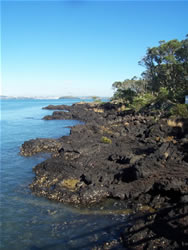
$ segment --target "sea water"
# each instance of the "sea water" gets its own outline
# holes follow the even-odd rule
[[[64,249],[90,249],[97,244],[101,244],[108,240],[113,240],[118,234],[126,219],[121,215],[104,213],[105,205],[100,205],[96,208],[89,209],[83,208],[76,208],[61,203],[50,201],[47,199],[33,195],[29,189],[28,185],[32,182],[34,175],[32,168],[49,157],[49,154],[40,154],[29,157],[24,157],[19,154],[19,148],[25,141],[36,138],[57,138],[65,135],[69,135],[70,131],[68,127],[80,123],[79,121],[67,120],[56,120],[46,121],[41,118],[52,113],[52,111],[41,108],[50,104],[56,105],[61,104],[71,105],[79,100],[74,99],[52,100],[36,100],[32,99],[20,100],[10,99],[8,100],[1,100],[1,118],[0,123],[1,135],[1,156],[0,179],[1,183],[0,188],[0,249],[11,250],[16,250],[55,249],[59,250]]]

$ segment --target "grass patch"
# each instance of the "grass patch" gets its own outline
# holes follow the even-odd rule
[[[174,120],[167,120],[167,122],[168,126],[173,127],[181,127],[182,128],[183,127],[183,123],[182,122],[178,122]]]
[[[97,113],[104,113],[104,110],[102,109],[94,108],[93,111]]]
[[[112,140],[109,138],[104,136],[101,138],[101,142],[107,144],[112,144]]]
[[[62,186],[65,187],[70,190],[74,191],[76,189],[76,185],[81,181],[78,179],[64,179],[61,183]]]
[[[110,128],[103,126],[101,126],[100,129],[102,133],[114,134],[113,133],[113,132]]]
[[[171,109],[171,114],[174,116],[182,118],[188,118],[188,104],[178,104]]]

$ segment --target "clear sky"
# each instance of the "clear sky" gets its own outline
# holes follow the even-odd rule
[[[145,54],[147,47],[157,46],[160,40],[170,40],[175,38],[182,40],[188,32],[188,1],[91,1],[7,1],[1,1],[1,7],[2,17],[1,22],[2,30],[1,34],[2,46],[2,95],[30,96],[50,96],[73,95],[84,96],[88,95],[111,96],[113,92],[111,87],[113,82],[140,75],[144,68],[138,65],[138,62]]]

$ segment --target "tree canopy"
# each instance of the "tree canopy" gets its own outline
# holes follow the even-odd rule
[[[117,99],[117,98],[126,99],[130,93],[131,98],[128,99],[129,103],[132,100],[133,96],[142,93],[151,92],[157,95],[160,91],[161,88],[165,88],[169,94],[169,99],[178,102],[183,102],[185,94],[188,94],[188,34],[185,39],[181,41],[176,39],[168,41],[159,41],[159,46],[153,47],[147,49],[146,54],[139,63],[140,65],[144,66],[146,70],[142,73],[142,77],[138,79],[139,78],[134,77],[131,79],[127,79],[122,82],[120,81],[113,83],[112,87],[115,91],[114,98]]]

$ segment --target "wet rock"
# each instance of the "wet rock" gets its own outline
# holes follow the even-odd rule
[[[56,153],[61,149],[62,145],[62,143],[60,139],[52,139],[40,138],[36,138],[38,139],[33,139],[29,141],[24,142],[21,147],[20,150],[20,154],[24,156],[30,156],[40,152],[55,153]]]

